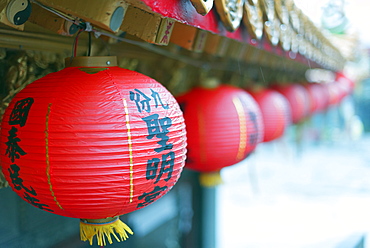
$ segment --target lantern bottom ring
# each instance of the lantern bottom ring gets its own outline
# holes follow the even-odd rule
[[[118,220],[119,218],[119,216],[115,216],[117,217],[110,217],[103,219],[80,219],[80,221],[86,224],[97,225],[103,225],[112,223]]]

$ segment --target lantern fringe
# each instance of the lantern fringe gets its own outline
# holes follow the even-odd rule
[[[80,220],[80,236],[82,241],[86,241],[89,240],[90,245],[92,245],[94,236],[96,236],[97,240],[99,246],[106,246],[106,237],[110,245],[113,243],[112,236],[119,242],[127,239],[129,234],[133,235],[133,231],[124,223],[116,216],[113,221],[100,223],[106,219],[90,220]]]
[[[201,186],[208,187],[214,187],[223,183],[223,181],[220,174],[220,171],[215,172],[201,173],[199,177],[200,182]]]

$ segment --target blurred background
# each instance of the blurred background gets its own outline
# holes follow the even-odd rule
[[[370,213],[370,151],[369,72],[370,33],[367,28],[370,23],[366,17],[370,8],[370,2],[361,0],[349,1],[334,0],[326,1],[311,1],[295,0],[296,4],[308,15],[315,24],[322,27],[327,35],[350,59],[345,68],[346,72],[357,79],[355,91],[344,99],[339,106],[328,109],[325,113],[317,114],[298,126],[291,126],[281,139],[260,145],[249,159],[237,165],[223,169],[222,173],[225,183],[219,187],[217,193],[218,233],[219,247],[249,247],[253,248],[282,247],[317,248],[336,247],[370,247]]]

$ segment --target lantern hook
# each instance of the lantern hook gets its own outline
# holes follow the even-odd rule
[[[73,45],[72,57],[76,57],[77,56],[77,52],[78,42],[80,34],[84,31],[88,32],[88,45],[87,56],[91,56],[92,40],[91,32],[93,32],[93,29],[90,23],[88,22],[84,23],[81,24],[84,24],[80,28],[76,35],[74,40]]]

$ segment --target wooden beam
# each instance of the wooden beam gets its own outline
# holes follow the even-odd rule
[[[28,20],[30,22],[40,26],[56,33],[63,35],[71,36],[72,35],[76,32],[78,31],[78,26],[62,18],[43,8],[38,5],[34,4],[32,4],[32,12]]]
[[[197,29],[194,27],[178,22],[176,22],[171,36],[170,42],[175,44],[188,50],[192,50],[197,33]]]
[[[78,17],[100,28],[113,32],[117,32],[119,29],[124,18],[124,16],[128,6],[125,1],[117,0],[91,0],[87,1],[69,0],[38,0],[38,2],[67,14]]]
[[[135,36],[147,42],[156,44],[161,45],[168,45],[170,39],[174,24],[173,20],[168,18],[164,18],[157,14],[149,12],[133,6],[128,6],[124,19],[120,27],[120,30],[126,32],[131,35]]]
[[[30,50],[47,51],[53,51],[57,53],[64,52],[69,55],[71,54],[73,41],[72,37],[61,36],[47,31],[47,30],[41,28],[34,24],[27,22],[25,28],[26,31],[20,31],[0,26],[0,47],[16,49]],[[82,51],[86,51],[87,47],[87,38],[84,36],[87,34],[81,34],[80,40],[78,48]]]

